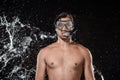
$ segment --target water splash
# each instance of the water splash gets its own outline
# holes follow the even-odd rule
[[[94,68],[94,73],[96,80],[104,80],[104,76],[103,76],[102,72],[97,69],[95,65]]]
[[[0,79],[6,80],[4,79],[25,80],[34,80],[35,70],[35,64],[36,58],[35,58],[37,54],[37,48],[36,48],[33,50],[34,45],[39,45],[40,47],[43,46],[45,40],[49,38],[53,39],[54,37],[55,39],[55,35],[52,35],[51,33],[43,32],[42,30],[41,32],[39,28],[31,26],[30,24],[25,24],[21,23],[20,19],[17,17],[13,17],[11,21],[9,21],[7,20],[7,16],[0,16],[0,36],[0,48],[1,46],[0,53]],[[30,59],[33,58],[34,62]],[[34,54],[34,55],[32,56],[29,56],[33,54]],[[37,47],[40,49],[38,46]]]
[[[37,52],[36,52],[38,47],[39,50],[41,46],[47,45],[46,41],[54,40],[56,38],[56,34],[52,34],[49,32],[44,32],[39,29],[39,28],[32,26],[29,24],[23,24],[18,17],[13,17],[11,21],[9,21],[7,20],[7,16],[0,16],[0,36],[0,48],[1,46],[0,53],[0,79],[2,80],[8,79],[13,80],[34,80],[35,73],[35,69],[36,65],[34,60],[36,60],[36,56],[35,56]],[[104,78],[100,71],[98,71],[95,67],[95,76],[96,74],[100,76],[100,78],[99,80],[104,80]],[[98,80],[97,78],[97,77],[95,78]]]

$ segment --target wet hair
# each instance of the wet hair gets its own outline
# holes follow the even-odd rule
[[[72,14],[65,12],[60,13],[57,17],[56,17],[54,21],[54,25],[56,26],[56,22],[60,19],[62,18],[69,17],[71,20],[73,24],[74,22]]]

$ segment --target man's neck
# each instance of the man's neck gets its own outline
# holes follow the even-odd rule
[[[64,48],[67,47],[71,44],[73,43],[72,38],[70,37],[65,40],[62,39],[58,37],[57,43],[60,44],[58,45]]]

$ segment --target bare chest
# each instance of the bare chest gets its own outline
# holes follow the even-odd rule
[[[77,68],[81,66],[83,64],[84,60],[84,59],[81,53],[77,50],[69,50],[65,51],[59,50],[57,51],[52,51],[48,53],[50,54],[46,56],[46,62],[48,67],[51,68],[68,67],[71,68]]]

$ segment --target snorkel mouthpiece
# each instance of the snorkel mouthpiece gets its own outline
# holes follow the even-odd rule
[[[70,32],[66,32],[62,35],[66,36],[70,36],[72,34]]]

